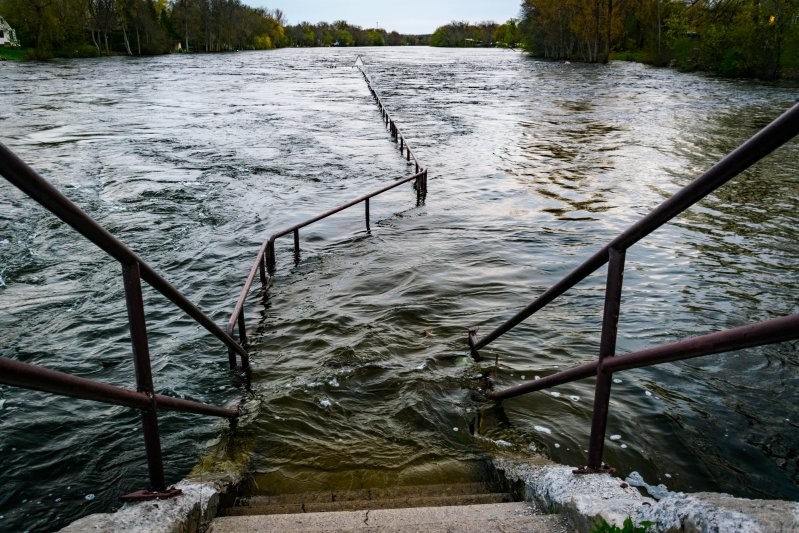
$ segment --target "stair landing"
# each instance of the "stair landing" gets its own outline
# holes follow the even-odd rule
[[[382,531],[389,532],[431,531],[562,532],[568,531],[566,523],[560,516],[540,514],[526,503],[514,502],[511,493],[493,492],[483,482],[444,485],[406,486],[385,489],[366,489],[350,491],[329,491],[271,496],[257,496],[240,501],[236,506],[225,509],[211,524],[209,533],[229,533],[243,531],[259,533],[293,531]]]

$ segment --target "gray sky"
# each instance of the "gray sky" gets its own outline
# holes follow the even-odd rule
[[[352,24],[367,28],[378,26],[389,31],[395,30],[401,33],[414,34],[432,33],[436,28],[454,20],[476,22],[489,20],[502,23],[519,15],[521,0],[271,0],[245,0],[246,4],[273,9],[278,8],[283,11],[289,24],[296,24],[305,21],[315,23],[323,21],[330,22],[343,19]]]

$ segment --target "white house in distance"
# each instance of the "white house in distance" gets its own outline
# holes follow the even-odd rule
[[[19,46],[19,42],[17,39],[16,34],[14,30],[1,15],[0,18],[0,46]]]

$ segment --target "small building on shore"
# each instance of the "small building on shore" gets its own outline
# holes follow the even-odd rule
[[[2,16],[0,16],[0,46],[21,46],[17,38],[14,30]]]

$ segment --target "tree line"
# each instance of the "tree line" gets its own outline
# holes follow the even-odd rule
[[[495,22],[484,22],[476,24],[460,21],[454,21],[449,24],[437,28],[430,38],[429,45],[439,47],[489,47],[494,46],[514,48],[521,43],[522,37],[517,19],[511,19],[502,25]]]
[[[314,24],[306,22],[286,27],[286,46],[302,47],[325,46],[386,46],[425,45],[429,44],[429,36],[423,35],[409,35],[377,28],[364,29],[359,26],[350,24],[342,20],[329,24],[325,22]]]
[[[106,54],[151,55],[174,51],[195,52],[215,52],[239,50],[262,50],[290,46],[370,46],[427,44],[427,37],[401,34],[380,29],[366,29],[340,21],[329,23],[287,25],[283,11],[249,7],[238,0],[0,0],[0,12],[16,30],[22,45],[32,49],[31,58],[90,56]]]
[[[663,66],[670,65],[683,70],[705,70],[727,76],[769,79],[798,76],[799,72],[799,0],[523,0],[520,30],[526,47],[534,56],[554,59],[604,62],[613,57],[628,58]]]
[[[165,53],[177,49],[189,51],[226,51],[240,49],[267,49],[276,47],[284,38],[284,17],[281,11],[246,6],[238,0],[0,0],[0,11],[15,29],[22,45],[33,49],[32,56],[37,58],[124,53],[130,55],[148,55]]]

